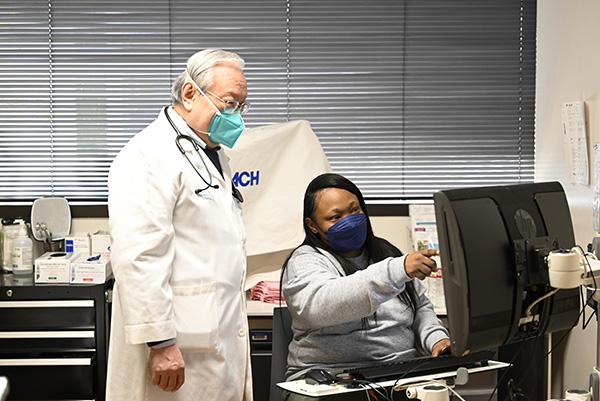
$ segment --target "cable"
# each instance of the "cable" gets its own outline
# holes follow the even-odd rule
[[[528,367],[522,371],[526,372],[521,378],[517,384],[514,389],[517,391],[521,391],[521,387],[526,378],[529,376],[532,371],[532,367],[534,363],[534,358],[531,358]],[[541,337],[539,334],[534,337],[534,343],[531,348],[535,350],[538,342]],[[535,385],[539,379],[539,375],[541,370],[538,369],[538,377],[534,380],[532,388],[533,390],[535,387]],[[514,361],[516,357],[522,352],[522,348],[527,340],[523,340],[523,343],[520,348],[518,353],[513,360]],[[522,393],[513,393],[511,394],[519,395],[526,396]],[[511,378],[508,383],[514,383],[514,380]],[[545,355],[542,359],[542,362],[546,357]],[[511,396],[510,391],[507,397]],[[530,397],[525,397],[528,398]]]
[[[380,400],[375,395],[371,393],[371,392],[379,394],[383,399],[383,400],[392,401],[392,399],[387,397],[389,396],[387,395],[384,387],[379,385],[375,383],[359,383],[360,386],[364,388],[367,394],[368,399],[370,400],[372,395],[372,397],[376,400]]]
[[[389,396],[386,392],[386,388],[377,383],[367,380],[356,379],[351,377],[346,377],[348,378],[336,379],[334,384],[354,388],[359,387],[364,388],[367,393],[367,397],[370,401],[373,396],[376,400],[380,400],[373,394],[376,393],[384,400],[389,401],[393,401],[390,394]],[[369,391],[373,391],[372,395]]]
[[[572,330],[576,327],[580,317],[585,314],[585,309],[589,302],[593,298],[593,293],[588,299],[586,303],[585,301],[581,287],[580,290],[580,294],[583,304],[582,308],[573,324],[559,340],[542,358],[542,362],[556,349]],[[589,275],[593,276],[592,269],[586,254],[580,246],[577,246],[571,249],[580,254],[580,260]],[[554,289],[537,300],[526,309],[526,315],[530,317],[533,306],[540,302],[540,301],[553,295],[558,291],[558,289]],[[527,374],[522,377],[516,387],[516,390],[520,390],[519,388],[532,370],[529,368],[526,370]],[[541,376],[541,370],[538,371],[534,381],[530,395],[532,395],[536,385]],[[596,311],[596,309],[586,323],[585,316],[582,323],[584,330]],[[537,344],[537,342],[541,336],[537,335],[535,338],[534,349]],[[515,395],[524,397],[529,399],[524,393],[515,393]],[[521,352],[522,346],[515,355],[514,361]],[[595,280],[594,279],[594,293],[597,289]],[[533,365],[533,358],[529,366]],[[504,374],[498,384],[504,378]]]
[[[465,401],[465,399],[461,396],[451,387],[447,385],[443,384],[441,385],[443,385],[454,395],[458,397],[460,400]]]
[[[579,288],[581,300],[583,305],[582,308],[573,324],[543,357],[542,360],[544,360],[556,349],[577,325],[580,317],[583,316],[582,325],[582,329],[585,329],[594,315],[597,315],[597,308],[594,308],[594,311],[587,320],[585,317],[585,310],[587,306],[589,306],[592,299],[597,289],[597,285],[595,280],[593,280],[593,288],[585,287],[594,291],[586,300],[584,296],[583,289]],[[584,252],[580,245],[571,249],[580,254],[580,259],[589,278],[593,276],[591,265],[588,259],[588,256],[598,260],[594,255]],[[541,377],[541,370],[538,372],[534,381],[534,387]],[[519,395],[524,396],[524,394],[518,393],[516,394]],[[524,378],[519,382],[519,386],[524,379]]]
[[[543,300],[553,295],[560,290],[558,289],[560,288],[556,288],[542,296],[533,302],[525,311],[525,315],[527,316],[531,316],[531,311],[534,306]]]
[[[541,376],[542,369],[537,369],[537,374],[535,378],[531,387],[530,397],[525,396],[522,392],[521,388],[526,378],[530,375],[533,370],[532,368],[534,363],[534,358],[531,358],[530,363],[526,370],[525,369],[526,374],[521,378],[517,385],[515,389],[516,393],[513,394],[520,395],[529,400]],[[536,336],[534,344],[532,348],[535,350],[537,343],[541,337],[541,335]],[[547,357],[547,355],[542,358],[543,362]]]
[[[586,301],[584,297],[583,290],[581,287],[579,288],[581,300],[583,304],[582,308],[573,324],[547,353],[543,356],[542,361],[546,359],[562,342],[577,325],[579,318],[583,315],[584,317],[582,323],[582,329],[585,329],[592,317],[597,314],[596,308],[586,323],[585,314],[585,309],[588,305],[594,294],[597,290],[597,286],[595,280],[593,280],[594,286],[593,292],[594,291]],[[580,246],[578,246],[571,249],[579,253],[585,269],[590,269],[587,273],[591,276],[593,276],[591,266],[587,257],[592,255],[586,254]],[[539,370],[534,381],[534,387],[541,377],[541,370]],[[524,379],[524,378],[519,382],[519,386]],[[532,393],[534,390],[532,387]],[[525,396],[522,394],[517,394],[521,395]]]
[[[407,387],[422,387],[431,384],[436,384],[442,386],[454,396],[458,397],[458,399],[462,401],[466,401],[457,391],[450,386],[444,381],[442,380],[431,379],[422,382],[418,382],[418,386],[414,384]]]
[[[397,387],[399,381],[404,379],[404,378],[415,370],[425,365],[426,363],[427,362],[423,362],[422,364],[415,365],[413,368],[406,372],[394,381],[394,383],[391,387],[390,392],[390,397],[391,395],[391,391],[393,391],[395,387]]]
[[[583,249],[579,245],[571,249],[579,253],[581,261],[585,261],[584,266],[590,270],[587,272],[590,276],[593,276],[591,266],[587,258],[588,255],[593,256],[592,254],[588,254],[584,253]],[[531,311],[535,305],[559,291],[559,288],[555,288],[555,289],[547,293],[536,300],[525,310],[525,316],[531,316]],[[598,290],[597,289],[595,279],[594,282],[594,291]]]
[[[577,325],[580,317],[585,313],[585,309],[587,302],[585,302],[575,321],[571,326],[556,343],[542,358],[542,362],[555,350]],[[538,382],[541,376],[542,370],[539,370],[534,381],[534,386]],[[583,253],[581,253],[582,258],[584,258],[591,272],[591,268],[587,259]],[[580,295],[582,299],[582,303],[584,301],[583,296],[583,292],[580,287]],[[520,386],[524,379],[523,377],[517,386]],[[578,251],[582,251],[579,246]],[[592,294],[588,300],[588,301],[592,298]],[[534,391],[534,388],[531,389]]]
[[[582,330],[585,330],[590,322],[594,316],[598,317],[598,314],[597,307],[593,307],[590,305],[590,301],[591,301],[594,295],[596,290],[588,287],[585,287],[588,289],[592,291],[594,291],[587,300],[584,297],[583,290],[580,291],[580,296],[583,307],[582,324]],[[593,311],[590,316],[586,320],[585,313],[585,307],[588,307],[586,306],[592,307]],[[594,302],[598,302],[596,301],[594,300]]]
[[[489,401],[491,401],[494,395],[498,389],[500,384],[505,378],[508,373],[514,364],[515,361],[521,352],[524,345],[525,345],[525,341],[522,341],[520,346],[519,348],[515,353],[512,359],[509,363],[510,367],[505,370],[504,372],[497,381],[497,383],[492,392],[490,395]],[[526,338],[532,328],[532,326],[530,326],[525,336]]]
[[[596,306],[593,307],[593,311],[587,320],[585,314],[585,306],[590,306],[590,302],[596,293],[598,289],[597,284],[595,279],[592,280],[593,285],[591,289],[589,286],[584,287],[593,292],[587,300],[584,299],[583,291],[581,291],[581,301],[582,299],[584,313],[583,314],[582,330],[585,330],[593,317],[598,315],[598,311]],[[588,277],[593,277],[593,272],[588,257],[589,257],[595,260],[599,260],[594,254],[590,253],[585,253],[581,247],[582,246],[578,246],[573,248],[575,250],[580,254],[581,261],[583,262],[584,268],[587,268],[587,272]],[[596,299],[593,301],[597,303]]]

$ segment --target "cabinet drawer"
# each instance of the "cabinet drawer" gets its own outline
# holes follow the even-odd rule
[[[74,328],[81,329],[93,329],[95,326],[95,317],[94,300],[58,300],[54,301],[0,301],[0,319],[3,331],[36,330],[45,330],[59,328],[62,330]]]
[[[73,400],[94,399],[94,385],[93,380],[94,360],[90,357],[67,358],[57,357],[55,358],[14,358],[8,359],[0,358],[0,376],[5,376],[9,379],[10,390],[9,399],[14,400]]]
[[[92,329],[87,331],[28,331],[0,332],[0,354],[16,354],[26,352],[61,352],[65,350],[73,352],[95,351],[96,347],[95,333]]]

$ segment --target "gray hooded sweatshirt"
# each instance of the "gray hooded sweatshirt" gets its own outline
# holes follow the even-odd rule
[[[407,276],[404,267],[405,256],[387,259],[371,264],[365,250],[358,258],[348,259],[360,270],[348,276],[333,255],[322,249],[316,250],[309,246],[302,246],[293,252],[282,278],[282,290],[293,320],[292,327],[294,337],[289,346],[287,380],[294,380],[311,368],[318,367],[335,368],[395,362],[431,354],[433,346],[442,339],[449,338],[448,332],[437,317],[421,283]],[[413,281],[418,297],[415,314],[398,296],[404,289],[409,280]]]

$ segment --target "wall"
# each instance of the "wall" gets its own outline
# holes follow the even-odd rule
[[[586,111],[589,117],[588,128],[592,141],[600,141],[599,121],[600,115],[600,53],[599,49],[600,25],[597,20],[600,15],[600,2],[596,0],[538,0],[538,46],[536,104],[536,181],[560,180],[566,190],[574,225],[577,244],[585,247],[596,234],[592,226],[592,211],[593,191],[591,187],[571,184],[568,178],[562,137],[561,106],[563,102],[584,100],[587,104]],[[552,356],[552,397],[561,397],[567,388],[587,388],[589,373],[595,364],[596,340],[596,324],[595,319],[585,331],[581,331],[581,324],[569,335],[564,346],[559,348]]]
[[[108,231],[108,218],[74,218],[72,220],[71,233],[93,233],[100,230]]]
[[[410,237],[410,217],[406,216],[383,217],[379,216],[373,216],[371,219],[373,230],[375,235],[386,239],[399,248],[404,253],[408,253],[412,252],[412,243]]]

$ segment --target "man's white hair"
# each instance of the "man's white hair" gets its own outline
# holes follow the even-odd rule
[[[177,77],[172,86],[171,91],[171,101],[173,104],[178,103],[182,103],[181,90],[184,84],[189,81],[188,74],[204,92],[214,84],[214,79],[213,68],[218,65],[224,63],[231,63],[236,65],[242,70],[245,65],[244,60],[236,54],[228,51],[217,49],[207,49],[196,53],[189,58],[186,65],[186,69]]]

